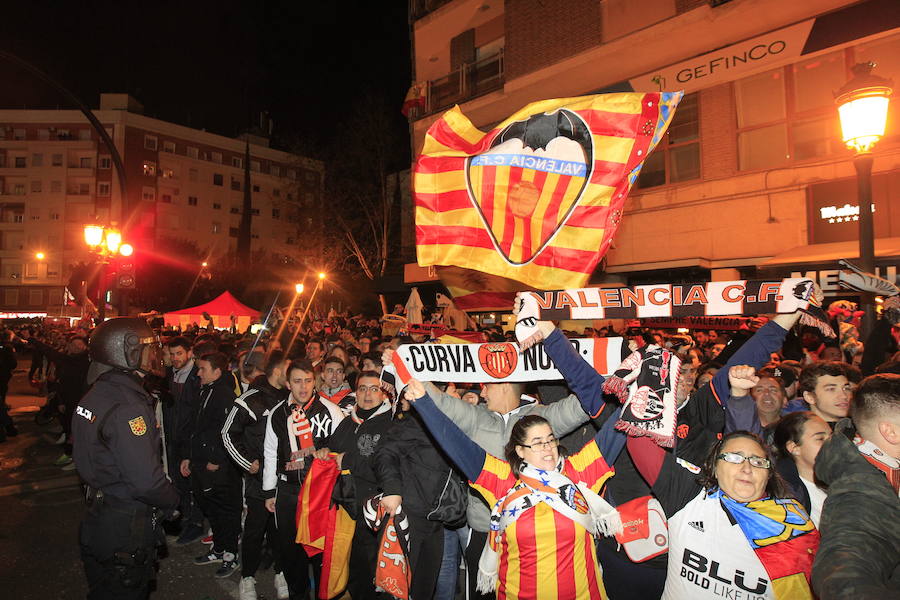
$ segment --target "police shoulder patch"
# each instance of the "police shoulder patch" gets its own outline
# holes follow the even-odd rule
[[[135,418],[128,421],[130,427],[132,432],[136,436],[140,436],[144,435],[147,431],[147,427],[143,416],[139,416]]]

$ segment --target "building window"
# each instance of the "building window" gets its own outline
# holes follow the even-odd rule
[[[43,297],[43,289],[30,289],[29,292],[29,306],[39,306],[43,305],[44,298]]]
[[[162,193],[160,197],[160,201],[163,203],[172,203],[172,195],[169,193]]]
[[[259,216],[260,212],[260,210],[256,208],[251,208],[251,215],[255,216]]]
[[[26,157],[22,156],[18,156],[14,157],[14,167],[17,168],[26,168],[27,164]]]
[[[158,137],[150,135],[144,135],[144,148],[155,151],[158,149]]]
[[[92,168],[92,159],[89,157],[81,157],[79,160],[79,168]]]
[[[51,193],[60,193],[62,190],[62,182],[57,180],[58,181],[51,181]]]
[[[25,279],[37,279],[39,274],[38,273],[38,264],[36,263],[30,262],[25,264]],[[30,290],[33,292],[34,290]]]
[[[683,98],[665,135],[654,150],[647,158],[640,173],[637,183],[639,188],[646,188],[696,179],[700,178],[699,110],[697,93],[691,93]]]
[[[188,146],[187,149],[187,156],[194,159],[198,159],[199,157],[199,149],[195,147],[192,147]]]
[[[191,206],[197,206],[198,204],[198,198],[195,196],[189,196],[188,199],[188,205]]]
[[[293,180],[297,180],[297,171],[294,169],[288,169],[287,172],[287,176],[288,178]]]
[[[176,146],[175,142],[169,141],[164,141],[163,144],[163,151],[169,153],[175,153],[176,151]]]
[[[143,175],[152,177],[156,175],[156,169],[157,171],[156,163],[152,161],[145,160],[143,163]]]
[[[51,211],[49,214],[49,219],[52,221],[56,221],[60,220],[60,213]]]
[[[231,189],[236,191],[240,191],[242,187],[241,185],[241,181],[240,180],[233,177],[231,179]]]
[[[231,160],[231,165],[234,167],[238,168],[242,168],[243,166],[243,159],[238,157],[232,157]]]
[[[14,129],[14,139],[17,140],[25,140],[26,138],[26,129],[22,128],[18,128]]]
[[[88,183],[79,183],[78,186],[78,195],[89,195],[90,193],[90,184]]]
[[[6,288],[4,291],[4,304],[9,307],[14,307],[18,306],[19,300],[18,289],[10,288]],[[10,273],[10,277],[14,278],[12,273]]]
[[[92,133],[91,129],[80,129],[78,132],[78,136],[79,140],[86,141],[91,140]]]
[[[213,203],[212,204],[212,208],[215,210],[221,210],[221,204],[219,203],[215,202]]]
[[[32,193],[40,193],[42,190],[42,181],[40,180],[32,180],[31,183],[30,188]]]
[[[25,189],[25,185],[22,183],[17,183],[13,185],[13,195],[25,195],[26,191]]]
[[[100,181],[102,182],[98,182],[97,195],[101,197],[106,197],[110,196],[111,188],[110,182],[106,182]]]
[[[24,214],[22,213],[14,213],[12,217],[12,222],[15,223],[20,224],[24,222]]]
[[[276,188],[273,188],[272,193],[273,197],[280,197],[280,189]]]
[[[261,167],[260,162],[258,161],[252,160],[250,164],[251,167],[251,171],[258,172],[260,171]]]
[[[214,174],[213,175],[213,184],[217,186],[223,186],[223,175],[221,174],[216,173]]]
[[[241,208],[242,207],[232,206],[230,210],[230,213],[233,214],[241,214]]]
[[[155,202],[156,198],[156,189],[145,185],[142,189],[142,199],[145,201]]]
[[[212,162],[219,164],[222,164],[223,158],[222,153],[218,152],[211,152],[211,158]]]
[[[107,155],[102,155],[98,157],[98,169],[107,170],[111,168],[111,157]]]
[[[280,209],[276,208],[272,208],[272,218],[275,219],[279,219],[280,217]]]
[[[199,177],[199,173],[197,169],[189,169],[189,181],[195,182],[198,181]]]
[[[60,273],[61,263],[48,263],[47,268],[47,278],[53,278],[58,277]]]
[[[52,157],[51,162],[52,166],[62,166],[63,162],[63,155],[61,154],[53,154]]]
[[[175,173],[174,169],[170,168],[166,168],[164,166],[161,170],[161,174],[164,179],[175,179]]]
[[[68,140],[73,139],[69,129],[58,129],[56,133],[58,140]]]
[[[239,235],[239,228],[237,227],[230,227],[229,230],[229,236],[232,237],[237,238]]]
[[[221,231],[221,224],[219,223],[213,222],[211,225],[211,229],[213,234],[219,234]]]
[[[35,167],[43,166],[43,154],[36,153],[38,154],[32,154],[32,166]]]
[[[834,107],[832,91],[841,87],[847,78],[844,51],[836,51],[784,67],[775,69],[736,81],[734,85],[738,122],[738,157],[740,170],[756,170],[776,167],[790,162],[821,158],[835,154],[841,150],[839,124]]]
[[[49,129],[45,128],[41,128],[43,129],[38,129],[38,140],[45,141],[50,139],[50,133]]]
[[[279,165],[272,164],[271,166],[270,164],[270,174],[276,177],[280,177],[281,175],[281,169]]]

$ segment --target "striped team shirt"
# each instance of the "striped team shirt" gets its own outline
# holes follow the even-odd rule
[[[497,600],[605,600],[607,596],[603,584],[592,535],[579,524],[555,511],[545,503],[541,503],[529,509],[503,532],[499,555]],[[606,480],[615,473],[602,456],[595,440],[591,440],[581,451],[565,460],[563,472],[574,482],[584,482],[597,494]],[[518,480],[507,462],[487,454],[480,474],[472,486],[493,506],[510,491]]]

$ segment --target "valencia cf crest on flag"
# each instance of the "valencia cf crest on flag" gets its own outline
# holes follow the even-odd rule
[[[476,271],[540,289],[583,286],[610,245],[620,223],[627,193],[639,174],[643,162],[659,142],[670,123],[682,92],[666,93],[618,93],[536,102],[522,109],[486,133],[477,129],[456,106],[430,127],[416,165],[414,183],[418,260],[420,266],[453,267]],[[455,276],[455,282],[477,283],[467,292],[508,292],[489,277],[480,280],[487,285],[477,285],[479,278]],[[457,299],[460,286],[446,282]]]

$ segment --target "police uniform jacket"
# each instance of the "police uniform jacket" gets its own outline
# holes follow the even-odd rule
[[[221,432],[224,445],[232,459],[242,470],[249,471],[253,462],[258,460],[260,467],[256,474],[247,474],[246,480],[245,495],[251,498],[265,498],[262,492],[262,479],[264,458],[263,452],[268,412],[289,394],[287,390],[275,388],[270,384],[265,376],[261,374],[251,385],[249,389],[236,399]]]
[[[73,417],[72,427],[75,465],[80,476],[92,489],[124,501],[134,501],[164,509],[177,507],[180,498],[176,488],[168,481],[163,472],[159,448],[160,440],[150,396],[143,388],[139,376],[114,370],[102,374],[80,402]]]
[[[263,495],[268,498],[274,496],[277,483],[283,482],[301,485],[311,464],[311,457],[306,458],[301,469],[287,471],[284,466],[291,461],[291,448],[288,429],[288,416],[291,411],[292,399],[288,398],[272,408],[268,415],[264,446],[263,485]],[[312,399],[302,407],[310,424],[315,449],[326,447],[326,441],[343,418],[340,409],[334,404],[314,394]]]

